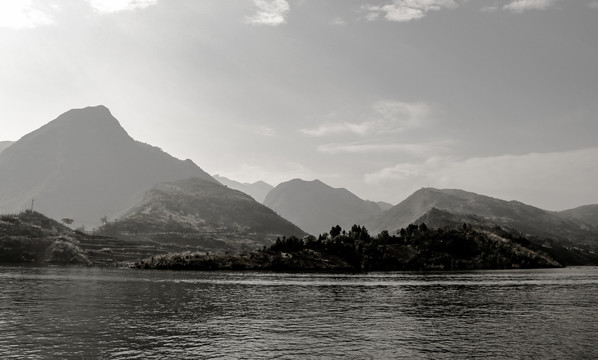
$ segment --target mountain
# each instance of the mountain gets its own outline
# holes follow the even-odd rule
[[[9,141],[0,141],[0,153],[7,148],[13,144],[15,142]]]
[[[389,203],[380,201],[376,202],[376,203],[380,208],[383,212],[384,211],[388,210],[393,207],[393,205]]]
[[[259,181],[252,183],[242,183],[217,175],[213,175],[213,178],[222,184],[230,188],[241,191],[249,195],[253,198],[259,203],[263,203],[264,200],[269,191],[273,190],[273,186],[263,181]]]
[[[196,176],[215,183],[214,179],[190,160],[183,161],[170,156],[161,149],[133,140],[105,106],[96,106],[68,111],[49,123],[23,137],[0,153],[0,212],[17,212],[31,207],[34,199],[33,208],[55,219],[68,218],[74,219],[74,226],[95,226],[101,223],[100,219],[105,216],[113,218],[140,201],[147,190],[157,183]]]
[[[582,206],[572,209],[566,210],[559,212],[560,215],[570,219],[573,219],[584,222],[595,229],[598,229],[598,204],[594,204],[592,205],[588,205]]]
[[[191,178],[172,182],[160,183],[147,192],[141,202],[116,221],[107,223],[97,233],[129,240],[149,240],[161,244],[170,243],[196,250],[209,251],[229,250],[233,251],[253,249],[271,244],[279,236],[302,236],[306,234],[295,225],[277,215],[274,211],[259,203],[243,192],[229,188],[216,182],[200,178]]]
[[[296,179],[280,184],[270,191],[263,203],[285,218],[296,224],[301,228],[311,234],[320,234],[329,231],[332,226],[339,225],[343,228],[350,228],[353,224],[358,223],[370,217],[380,214],[382,210],[378,204],[361,199],[344,188],[333,188],[318,180],[310,181]]]
[[[503,227],[542,238],[557,239],[571,242],[575,244],[597,246],[598,242],[598,232],[591,230],[588,225],[576,219],[568,218],[559,213],[544,210],[515,201],[506,201],[461,190],[447,189],[441,190],[430,188],[424,188],[417,191],[402,202],[368,222],[364,224],[371,232],[376,233],[383,230],[395,231],[406,227],[411,223],[418,224],[424,222],[429,226],[433,227],[466,223],[478,226],[492,227],[497,226]]]

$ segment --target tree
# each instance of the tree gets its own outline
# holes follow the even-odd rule
[[[100,220],[101,220],[102,224],[105,225],[108,223],[108,219],[107,216],[103,216]]]
[[[378,235],[378,239],[382,241],[383,242],[387,242],[390,237],[390,235],[388,231],[386,230],[384,230]]]
[[[422,222],[419,226],[419,230],[423,232],[426,232],[428,229],[425,223]]]
[[[73,223],[74,221],[73,219],[67,218],[63,218],[61,221],[65,224],[69,225]]]
[[[330,236],[333,238],[341,234],[342,229],[341,228],[339,225],[335,225],[337,226],[333,226],[330,231]]]
[[[406,231],[409,236],[413,235],[418,228],[418,226],[414,224],[409,224],[406,230]]]
[[[369,238],[369,234],[365,226],[362,226],[360,232],[360,239],[364,240],[368,240]]]

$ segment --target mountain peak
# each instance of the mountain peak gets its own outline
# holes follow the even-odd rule
[[[294,179],[279,185],[269,192],[265,199],[264,204],[299,226],[302,229],[312,234],[319,234],[329,230],[331,226],[337,225],[346,228],[365,219],[376,215],[383,210],[375,203],[361,199],[345,188],[334,188],[317,179],[310,181],[299,179]]]
[[[93,130],[97,130],[101,126],[107,126],[111,125],[119,128],[119,130],[125,131],[120,125],[120,124],[107,107],[103,105],[96,106],[92,106],[76,109],[72,109],[62,114],[47,125],[56,126],[62,125],[75,126],[93,126]]]
[[[38,129],[24,136],[17,142],[9,148],[11,152],[18,152],[32,147],[48,154],[58,152],[63,153],[67,151],[85,151],[90,157],[92,152],[104,146],[117,147],[122,144],[134,141],[106,106],[100,105],[69,110]]]
[[[234,189],[241,191],[249,195],[253,198],[260,203],[262,203],[269,191],[273,189],[273,187],[265,182],[261,180],[253,183],[243,183],[233,180],[226,178],[217,174],[213,176],[216,180],[222,184]]]
[[[127,133],[107,107],[101,105],[69,110],[40,128],[26,135],[0,153],[0,199],[3,209],[20,211],[35,198],[36,209],[54,218],[70,217],[80,225],[97,225],[102,216],[116,216],[138,201],[146,190],[158,183],[193,177],[200,177],[209,181],[216,181],[190,160],[183,161],[175,158],[160,149],[134,140]]]

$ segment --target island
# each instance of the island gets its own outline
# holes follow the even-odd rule
[[[536,244],[523,237],[514,237],[499,227],[492,229],[477,229],[465,224],[460,227],[449,227],[430,229],[423,223],[419,225],[412,224],[395,234],[384,231],[376,236],[370,236],[366,228],[355,224],[349,231],[342,230],[338,225],[331,228],[330,233],[322,234],[318,237],[308,236],[301,239],[294,236],[279,238],[269,247],[241,254],[215,254],[196,252],[183,252],[154,256],[135,262],[133,267],[139,269],[200,270],[248,270],[314,272],[358,272],[381,271],[426,270],[459,270],[563,267],[564,253],[569,252],[565,249],[546,248]]]

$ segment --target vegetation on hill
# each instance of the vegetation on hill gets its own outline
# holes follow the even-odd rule
[[[468,225],[431,229],[424,224],[417,225],[411,224],[392,236],[387,230],[374,237],[370,236],[366,227],[355,225],[347,232],[338,225],[330,229],[330,233],[322,234],[318,237],[308,236],[302,239],[293,236],[280,238],[268,248],[241,255],[214,255],[195,253],[182,253],[157,256],[137,262],[134,267],[146,269],[225,270],[331,271],[386,271],[409,270],[455,270],[560,267],[564,265],[557,261],[542,248],[530,246],[526,239],[505,237],[488,230],[475,229]]]
[[[119,220],[107,223],[99,229],[98,234],[130,240],[149,240],[161,244],[175,244],[179,246],[186,246],[199,251],[229,251],[236,252],[242,249],[255,249],[270,245],[277,236],[284,234],[303,236],[304,232],[296,226],[242,192],[228,188],[223,185],[197,178],[183,180],[158,184],[148,192],[142,202]]]
[[[9,263],[41,263],[64,264],[78,264],[91,265],[91,262],[80,247],[75,233],[65,226],[35,211],[26,211],[19,214],[9,215],[0,215],[0,262]]]
[[[463,223],[467,223],[479,228],[491,228],[495,226],[499,226],[512,232],[522,232],[526,237],[534,236],[552,241],[566,247],[580,247],[598,252],[598,229],[593,226],[592,215],[592,206],[559,213],[541,209],[515,201],[506,201],[461,190],[424,188],[414,193],[402,202],[379,216],[366,222],[365,226],[375,232],[379,232],[385,229],[396,230],[407,226],[411,223],[418,224],[424,222],[430,227],[454,226]],[[583,222],[588,219],[588,223]]]
[[[148,241],[129,241],[110,237],[94,235],[78,231],[74,231],[64,225],[37,212],[31,211],[26,211],[21,213],[0,215],[0,263],[21,263],[102,266],[126,266],[132,261],[149,256],[176,251],[183,251],[185,247],[166,246]]]

